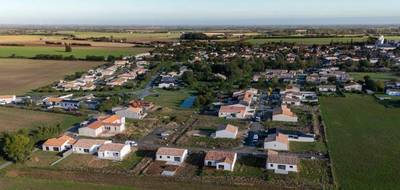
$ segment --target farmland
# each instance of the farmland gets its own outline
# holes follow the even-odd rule
[[[250,39],[246,41],[248,42],[255,45],[259,45],[267,43],[271,43],[276,42],[274,43],[281,42],[292,43],[308,45],[318,44],[321,45],[326,44],[330,44],[331,42],[338,43],[338,42],[343,43],[351,42],[352,39],[354,43],[355,42],[364,42],[368,39],[365,37],[336,37],[316,38],[287,38],[281,37],[283,38],[274,38],[254,39]]]
[[[373,97],[360,95],[350,95],[348,93],[346,98],[338,98],[326,97],[321,99],[321,106],[322,116],[326,124],[328,147],[332,159],[334,176],[338,186],[341,189],[396,189],[400,184],[397,178],[400,165],[398,161],[400,146],[400,130],[399,126],[400,120],[400,109],[392,109],[386,108],[375,101]]]
[[[17,59],[0,59],[0,84],[2,84],[0,87],[0,94],[22,94],[28,92],[33,89],[46,85],[50,84],[58,80],[63,79],[65,75],[71,74],[78,71],[85,71],[91,68],[96,67],[105,63],[101,62],[75,61],[53,61],[39,60]]]
[[[369,73],[355,72],[351,72],[353,73],[349,73],[352,78],[353,76],[354,80],[365,80],[362,78],[367,75],[371,77],[371,79],[376,80],[381,80],[385,81],[394,80],[400,80],[400,76],[396,76],[395,73],[382,73],[384,72],[376,73]]]
[[[62,190],[79,190],[83,189],[88,190],[133,190],[136,188],[130,187],[125,187],[105,185],[86,183],[82,183],[70,181],[53,180],[43,179],[24,178],[14,177],[0,177],[0,184],[2,185],[2,189],[7,190],[23,190],[27,189],[34,190],[51,190],[55,189]]]
[[[79,38],[89,38],[93,37],[95,38],[104,37],[123,38],[127,39],[129,41],[170,41],[179,39],[179,38],[181,34],[180,32],[85,32],[65,31],[60,31],[59,34],[64,34],[73,35]]]
[[[133,55],[146,52],[150,50],[147,48],[130,48],[108,47],[109,48],[101,47],[73,47],[71,52],[66,52],[64,47],[40,46],[0,46],[0,57],[5,58],[13,57],[28,58],[32,58],[39,54],[54,55],[61,55],[65,57],[69,56],[73,56],[76,58],[84,59],[87,56],[102,56],[106,57],[110,55],[118,57],[118,56],[122,56]]]
[[[35,127],[42,125],[49,126],[59,124],[64,128],[67,128],[82,120],[78,117],[67,115],[50,113],[27,110],[11,108],[0,107],[0,132],[7,132],[16,131],[20,129],[30,128]]]

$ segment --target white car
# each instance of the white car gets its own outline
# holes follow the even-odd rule
[[[128,145],[132,147],[137,147],[138,145],[138,143],[134,141],[125,141],[125,145]]]

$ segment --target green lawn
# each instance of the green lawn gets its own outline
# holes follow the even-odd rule
[[[325,97],[321,98],[321,106],[322,116],[327,128],[327,134],[328,146],[333,165],[336,182],[341,189],[397,189],[400,185],[399,176],[400,164],[399,160],[400,154],[400,109],[390,109],[378,104],[372,96],[346,94],[346,98]]]
[[[366,75],[370,76],[373,80],[381,80],[385,81],[394,80],[400,80],[400,77],[395,75],[394,73],[382,73],[384,72],[376,73],[370,73],[356,72],[352,72],[351,71],[350,76],[354,78],[354,80],[363,80]]]
[[[283,38],[274,38],[254,39],[250,39],[246,41],[255,45],[259,45],[267,43],[277,42],[281,42],[292,43],[309,45],[318,44],[322,45],[325,44],[329,44],[332,42],[350,43],[352,39],[354,43],[355,42],[363,42],[367,40],[367,38],[365,37],[340,37],[312,38],[287,38],[281,37]]]
[[[55,190],[53,189],[62,190],[132,190],[136,188],[130,187],[125,187],[105,185],[86,183],[82,183],[70,181],[48,180],[41,179],[23,178],[15,177],[17,178],[5,177],[0,177],[1,189],[6,190]]]
[[[0,57],[5,58],[12,56],[14,54],[18,57],[31,58],[39,54],[58,55],[68,56],[73,55],[77,58],[84,58],[89,55],[99,56],[103,56],[107,57],[108,55],[119,56],[134,55],[140,53],[148,52],[150,50],[147,48],[109,48],[87,47],[73,47],[71,52],[65,52],[65,48],[61,47],[54,47],[32,46],[12,47],[10,46],[0,46]]]
[[[72,34],[79,38],[104,37],[123,38],[127,39],[129,41],[168,41],[175,40],[179,39],[179,38],[181,34],[180,32],[131,32],[133,33],[125,32],[85,32],[65,31],[61,31],[58,33],[65,34]]]
[[[290,151],[293,152],[318,152],[325,153],[327,152],[325,144],[322,142],[319,141],[315,142],[310,142],[312,143],[306,142],[290,142]]]
[[[145,98],[146,101],[150,101],[160,106],[172,108],[179,108],[181,104],[185,99],[189,97],[191,92],[187,90],[167,90],[157,89],[152,91],[152,95],[149,96]]]

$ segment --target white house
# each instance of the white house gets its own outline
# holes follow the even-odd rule
[[[274,172],[274,173],[281,174],[287,174],[290,172],[298,172],[298,166],[300,162],[300,159],[296,156],[285,153],[279,153],[275,151],[268,151],[267,156],[266,169],[275,171]]]
[[[321,92],[336,92],[336,88],[337,89],[335,85],[322,85],[318,86],[318,91]]]
[[[74,153],[83,154],[93,154],[97,153],[101,145],[102,146],[104,144],[112,143],[112,141],[108,140],[88,139],[79,139],[73,146],[72,148]]]
[[[56,107],[60,107],[67,110],[74,110],[79,109],[80,103],[80,101],[72,100],[62,100],[61,103],[60,101]]]
[[[188,154],[188,150],[186,149],[170,148],[164,147],[162,147],[158,149],[156,153],[156,160],[159,161],[165,161],[170,165],[180,165],[185,162],[184,161],[186,158]]]
[[[125,129],[125,117],[121,117],[117,115],[110,115],[112,116],[101,117],[97,118],[97,120],[84,127],[78,129],[79,135],[84,136],[93,137],[97,137],[102,135],[105,136],[112,136],[121,133],[126,130]]]
[[[4,96],[0,96],[0,104],[10,104],[16,101],[16,96],[14,95],[2,95]]]
[[[282,105],[281,108],[274,110],[272,117],[272,121],[292,122],[297,122],[298,120],[298,119],[297,115],[290,110],[287,106],[288,105]]]
[[[72,148],[72,145],[77,141],[73,138],[65,135],[62,136],[57,138],[53,138],[49,139],[43,143],[42,148],[43,151],[49,151],[62,152],[64,151]]]
[[[221,106],[221,107],[218,114],[219,117],[231,119],[244,119],[249,115],[248,112],[248,107],[240,104],[237,104],[233,105]]]
[[[269,134],[267,138],[265,139],[264,144],[264,149],[271,150],[277,150],[288,151],[289,149],[289,140],[287,135],[278,132],[278,133],[273,134]]]
[[[362,85],[357,83],[352,83],[344,85],[344,89],[349,92],[358,92],[362,91]]]
[[[204,166],[210,167],[214,167],[218,170],[220,170],[233,171],[234,169],[235,164],[237,160],[237,153],[233,152],[213,151],[208,151],[204,159]]]
[[[386,92],[387,95],[392,96],[400,96],[400,89],[387,89]]]
[[[117,115],[121,117],[123,117],[131,119],[142,119],[147,116],[147,113],[144,112],[144,108],[142,107],[127,107],[129,108],[124,108],[116,110],[115,113]]]
[[[236,139],[238,132],[238,127],[228,124],[226,125],[221,125],[213,136],[215,137],[213,138],[223,138]]]
[[[98,151],[98,158],[102,159],[106,159],[120,161],[124,159],[130,152],[131,150],[130,145],[115,143],[109,143],[101,145]]]

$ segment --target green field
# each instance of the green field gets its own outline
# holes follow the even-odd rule
[[[400,185],[399,177],[400,163],[398,160],[400,156],[400,109],[390,109],[378,104],[372,96],[356,95],[346,94],[346,98],[323,97],[321,100],[321,110],[323,119],[326,125],[328,146],[333,165],[335,181],[340,189],[397,189]]]
[[[308,45],[318,44],[321,45],[326,44],[330,44],[331,42],[338,43],[336,42],[346,43],[350,43],[352,39],[354,43],[355,42],[363,42],[367,40],[369,38],[365,37],[336,37],[316,38],[287,38],[281,37],[283,38],[275,38],[255,39],[250,39],[245,41],[255,45],[260,45],[262,44],[275,42],[275,43],[279,42],[292,43]]]
[[[9,177],[0,177],[1,189],[6,190],[55,190],[53,189],[62,190],[133,190],[136,188],[130,187],[125,187],[105,185],[98,184],[84,183],[69,181],[52,180],[36,179],[31,178]]]
[[[102,37],[107,37],[120,38],[124,38],[128,40],[129,41],[168,41],[175,40],[179,39],[179,38],[181,34],[180,32],[131,32],[133,33],[125,32],[118,33],[116,32],[81,32],[67,31],[58,32],[61,34],[70,34],[74,35],[79,38]]]
[[[157,105],[165,107],[174,108],[179,108],[181,103],[187,98],[190,96],[190,92],[187,90],[169,90],[157,89],[152,91],[152,95],[149,96],[144,99],[148,101],[155,103]]]
[[[89,55],[94,56],[102,56],[106,57],[110,55],[117,56],[121,56],[134,55],[140,53],[148,52],[151,49],[145,48],[116,48],[108,47],[110,48],[96,47],[73,47],[71,52],[65,52],[65,47],[55,47],[33,46],[23,46],[19,47],[13,46],[0,46],[0,58],[7,58],[13,55],[17,57],[32,58],[39,54],[56,55],[70,56],[72,55],[78,58],[84,58]]]
[[[364,76],[368,75],[369,76],[374,80],[381,80],[385,81],[394,80],[400,80],[400,76],[396,76],[394,73],[384,73],[382,72],[378,73],[374,73],[356,72],[352,72],[351,71],[350,76],[354,78],[354,80],[364,80]]]
[[[0,107],[0,132],[5,132],[3,131],[9,132],[16,131],[20,129],[30,128],[45,125],[45,126],[61,124],[62,128],[66,129],[66,128],[70,127],[74,124],[82,121],[82,118],[77,117],[69,115],[51,113],[35,111],[21,109],[13,108]]]

